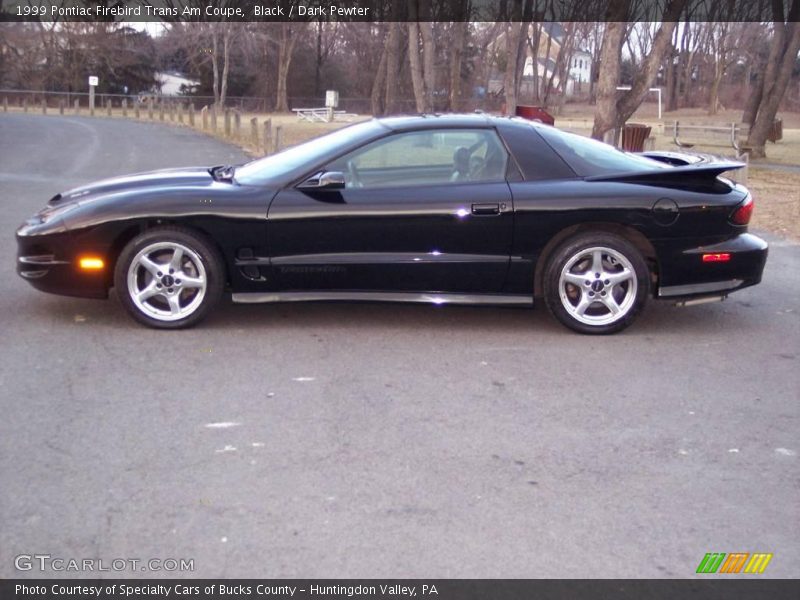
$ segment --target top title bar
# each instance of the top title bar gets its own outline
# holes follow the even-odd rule
[[[800,10],[800,0],[223,0],[1,0],[0,21],[93,22],[189,22],[196,21],[261,22],[348,21],[356,22],[461,21],[542,21],[546,22],[663,21],[725,21],[729,22],[798,21]]]

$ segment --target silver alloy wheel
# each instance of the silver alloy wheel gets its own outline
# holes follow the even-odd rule
[[[610,248],[598,246],[581,250],[570,258],[562,268],[559,279],[559,296],[565,310],[575,319],[584,324],[599,326],[608,325],[625,317],[635,304],[637,293],[637,278],[633,265],[623,254]]]
[[[201,304],[206,294],[207,280],[206,270],[202,260],[198,254],[186,246],[175,242],[159,242],[148,245],[136,254],[129,266],[127,276],[128,293],[135,306],[147,316],[162,321],[174,321],[185,318],[195,312]]]

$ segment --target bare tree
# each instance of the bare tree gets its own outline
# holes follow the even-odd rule
[[[773,3],[774,24],[769,56],[763,79],[763,89],[754,120],[747,139],[747,145],[750,149],[750,156],[756,158],[765,156],[765,144],[781,101],[785,93],[800,50],[800,0],[793,0],[787,20],[784,20],[783,3],[778,1]]]
[[[412,82],[417,111],[425,113],[433,111],[433,96],[435,85],[435,48],[431,20],[424,20],[430,18],[430,4],[425,0],[409,0],[409,16],[411,20],[408,24],[408,48]],[[420,55],[420,39],[422,43],[422,55]]]
[[[372,114],[377,116],[385,113],[385,100],[387,73],[388,52],[388,36],[386,36],[382,50],[380,59],[373,82],[371,92],[371,104]]]
[[[232,28],[231,23],[225,22],[215,22],[209,23],[212,40],[212,47],[211,56],[213,76],[213,90],[216,107],[224,107],[227,96],[230,56],[230,49],[232,37]],[[220,61],[222,64],[222,68],[220,72]]]
[[[450,82],[449,89],[449,110],[453,111],[457,111],[459,107],[461,92],[461,77],[463,53],[468,27],[468,24],[465,19],[453,23],[452,28],[453,33],[450,46],[450,61],[449,78]]]
[[[618,97],[616,88],[619,83],[621,47],[626,27],[626,21],[630,20],[631,0],[612,0],[609,4],[609,21],[604,34],[600,62],[600,71],[598,81],[598,95],[592,137],[615,143],[617,132],[641,104],[657,74],[664,53],[668,45],[678,17],[686,4],[686,0],[668,0],[663,15],[663,20],[654,37],[650,51],[644,59],[632,82],[631,89]]]
[[[525,25],[522,21],[522,15],[523,11],[522,0],[512,0],[511,19],[506,28],[506,66],[504,82],[506,114],[515,115],[518,99],[517,95],[518,87],[518,78],[520,74],[518,67],[518,60],[520,49],[520,39]]]
[[[315,43],[314,88],[315,95],[320,95],[322,90],[321,83],[321,78],[322,70],[329,58],[336,44],[339,27],[339,21],[334,21],[331,23],[320,19],[315,25],[316,33]]]
[[[275,110],[278,112],[289,112],[287,84],[288,75],[297,38],[298,29],[302,26],[291,23],[284,22],[279,25],[280,29],[278,39],[278,67],[276,93],[276,105]]]
[[[402,34],[400,25],[398,21],[400,9],[399,0],[394,0],[392,7],[393,20],[389,25],[389,30],[386,42],[386,83],[384,101],[384,106],[386,113],[391,114],[397,112],[397,101],[398,89],[400,85],[400,62]]]

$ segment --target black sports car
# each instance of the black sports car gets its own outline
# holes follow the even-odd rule
[[[235,302],[351,300],[510,305],[530,305],[540,297],[563,324],[582,333],[612,333],[629,326],[651,295],[685,304],[716,299],[760,281],[767,256],[767,243],[746,231],[754,203],[747,190],[719,175],[741,164],[685,160],[681,167],[674,157],[645,157],[618,151],[608,145],[524,120],[475,114],[386,118],[358,123],[245,165],[164,170],[102,181],[56,195],[17,231],[19,274],[41,291],[105,299],[112,285],[129,313],[142,324],[163,328],[192,326],[205,317],[227,289]]]

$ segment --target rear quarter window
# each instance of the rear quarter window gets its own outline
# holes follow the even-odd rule
[[[499,131],[512,153],[526,181],[532,181],[575,178],[576,174],[569,166],[542,138],[534,127],[528,124],[505,124],[499,127]]]

